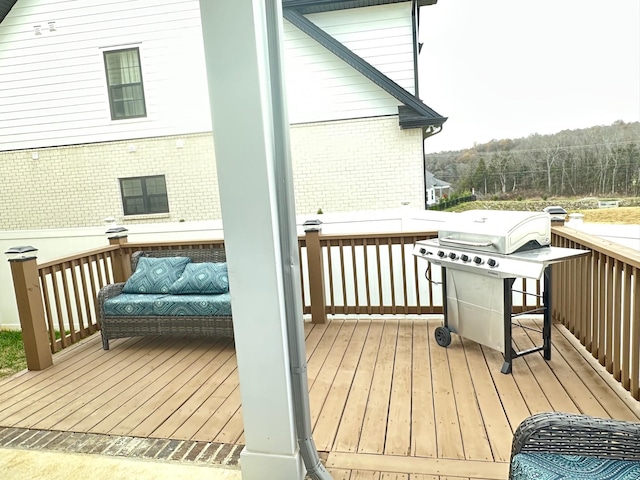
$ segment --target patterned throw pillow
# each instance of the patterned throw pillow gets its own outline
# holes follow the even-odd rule
[[[174,294],[221,294],[229,291],[229,286],[227,266],[226,262],[221,262],[217,263],[189,263],[182,274],[170,288],[169,293]]]
[[[125,284],[123,289],[123,293],[150,293],[157,294],[168,293],[171,286],[180,276],[191,259],[187,257],[168,257],[164,258],[140,257],[135,271]]]

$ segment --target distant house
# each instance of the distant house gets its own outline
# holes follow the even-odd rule
[[[0,152],[2,188],[0,192],[0,229],[25,229],[98,225],[109,216],[121,223],[217,219],[220,215],[199,6],[198,0],[148,2],[143,0],[38,0],[0,1]],[[406,201],[418,208],[426,205],[423,169],[424,139],[447,120],[419,100],[417,66],[420,7],[435,4],[437,0],[365,0],[359,1],[283,0],[286,76],[297,212],[342,211],[396,207]]]
[[[450,197],[451,191],[451,184],[447,182],[437,179],[432,173],[427,171],[425,174],[425,178],[427,202],[427,206],[433,205],[439,202],[445,195]]]

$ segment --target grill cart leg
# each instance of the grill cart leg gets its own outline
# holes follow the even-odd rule
[[[551,325],[552,321],[551,317],[552,313],[551,306],[551,265],[548,265],[544,271],[543,302],[544,306],[543,321],[543,355],[546,361],[551,359]]]
[[[444,319],[443,326],[437,327],[434,333],[436,341],[440,346],[445,347],[449,346],[451,342],[451,331],[448,326],[447,303],[447,297],[446,280],[447,276],[446,267],[441,267],[442,283],[443,309]]]
[[[512,359],[516,357],[512,344],[512,289],[515,279],[513,278],[505,278],[503,281],[503,303],[504,333],[504,362],[501,371],[504,374],[510,374],[512,370]]]

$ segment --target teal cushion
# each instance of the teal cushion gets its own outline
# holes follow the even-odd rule
[[[219,263],[191,263],[187,265],[182,274],[169,289],[169,293],[174,294],[219,294],[229,292],[229,286],[227,265],[224,261]]]
[[[167,295],[156,299],[153,303],[153,314],[160,316],[231,316],[231,302],[229,293],[213,295],[211,294],[205,295],[200,295],[196,294],[188,295]]]
[[[154,315],[154,302],[159,299],[167,295],[161,294],[127,294],[123,293],[114,297],[110,298],[104,302],[104,310],[105,316],[143,316]]]
[[[558,479],[621,480],[636,480],[640,478],[640,462],[617,460],[605,460],[593,457],[539,453],[521,453],[514,456],[512,463],[512,480],[554,480]]]
[[[191,259],[187,257],[169,257],[163,258],[141,257],[138,261],[135,271],[125,284],[123,289],[123,293],[132,293],[157,294],[168,293],[171,286],[180,276]]]

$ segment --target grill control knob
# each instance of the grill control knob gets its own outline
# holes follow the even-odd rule
[[[473,260],[476,265],[481,265],[483,262],[482,258],[477,256],[475,256]]]
[[[488,259],[487,263],[489,267],[496,267],[498,264],[498,262],[494,259]]]
[[[423,255],[426,254],[426,249],[424,248],[420,248],[419,251],[419,253]]]
[[[471,259],[468,255],[464,254],[462,254],[460,258],[462,261],[466,263],[470,261]]]
[[[438,251],[437,254],[437,256],[441,258],[445,257],[445,252],[443,251]]]
[[[458,257],[456,253],[452,252],[450,252],[448,256],[451,260],[456,260]]]

